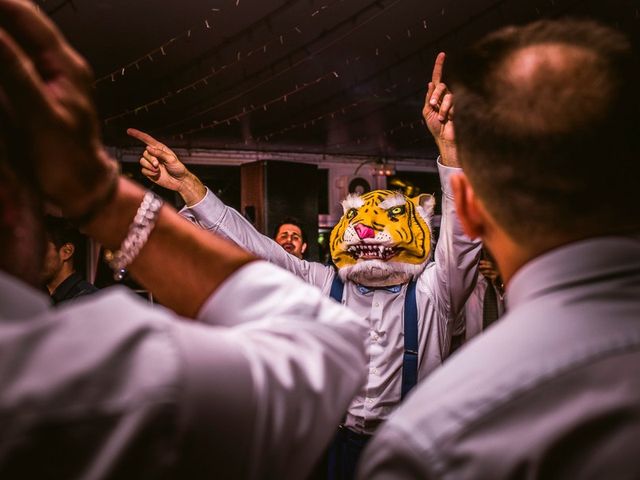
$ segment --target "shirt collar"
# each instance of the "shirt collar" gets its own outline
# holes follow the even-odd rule
[[[573,285],[577,282],[586,282],[600,278],[624,275],[640,271],[640,235],[633,236],[597,237],[567,244],[540,255],[527,263],[517,271],[507,286],[506,295],[507,307],[510,309],[531,299],[539,297],[551,291],[556,291]]]

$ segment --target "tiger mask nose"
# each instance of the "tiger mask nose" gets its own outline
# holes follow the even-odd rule
[[[373,238],[375,237],[375,233],[373,229],[369,227],[362,224],[355,224],[354,228],[357,234],[360,239]]]

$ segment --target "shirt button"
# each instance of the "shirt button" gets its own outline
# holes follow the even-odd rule
[[[376,308],[378,308],[380,306],[379,302],[375,301],[377,302],[374,302],[373,306]]]
[[[371,368],[370,371],[371,374],[377,374],[378,372],[376,368]]]

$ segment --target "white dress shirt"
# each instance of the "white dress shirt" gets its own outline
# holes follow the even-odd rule
[[[497,323],[450,358],[445,365],[414,390],[406,401],[379,430],[362,455],[358,479],[448,478],[455,479],[640,479],[638,452],[640,438],[640,237],[601,237],[574,243],[551,251],[529,262],[516,273],[507,287],[507,312]]]
[[[488,279],[479,273],[476,285],[468,299],[464,307],[462,314],[464,319],[460,329],[452,335],[464,334],[464,340],[468,341],[475,336],[481,333],[483,329],[484,298],[487,287],[493,288],[496,294],[498,318],[502,316],[504,312],[504,299],[502,295]]]
[[[290,274],[265,262],[251,262],[227,279],[202,307],[198,322],[181,319],[163,307],[152,307],[123,287],[110,288],[53,310],[46,296],[0,271],[0,478],[102,479],[107,478],[304,478],[326,445],[350,400],[363,383],[365,364],[363,338],[367,327],[361,319]]]
[[[435,261],[430,263],[418,279],[416,289],[419,337],[419,379],[423,378],[441,364],[448,353],[453,325],[475,283],[480,249],[480,241],[472,241],[464,234],[455,214],[455,207],[448,177],[461,169],[439,165],[443,194],[442,216],[440,234],[435,253]],[[397,293],[378,290],[362,295],[354,282],[345,282],[343,302],[362,318],[366,318],[369,328],[366,338],[368,364],[366,385],[354,398],[348,409],[345,424],[356,432],[371,434],[400,402],[403,346],[403,316],[406,285]],[[206,196],[197,204],[182,210],[181,214],[202,227],[226,237],[255,254],[288,270],[328,294],[335,274],[335,269],[318,263],[301,260],[289,254],[271,239],[262,235],[235,210],[226,206],[208,190]]]

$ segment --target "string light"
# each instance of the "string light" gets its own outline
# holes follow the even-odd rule
[[[305,83],[301,87],[297,84],[295,89],[260,105],[256,106],[252,105],[249,109],[243,106],[243,113],[234,115],[221,120],[214,120],[209,123],[200,122],[199,128],[197,128],[178,133],[174,137],[184,138],[185,135],[190,135],[202,130],[215,127],[221,123],[226,123],[228,126],[233,121],[239,122],[241,118],[251,113],[260,109],[267,111],[270,105],[279,101],[287,101],[287,96],[297,93],[306,88],[322,80],[327,76],[331,75],[335,78],[339,78],[338,72],[332,71],[313,81]],[[276,132],[272,132],[255,138],[258,142],[262,138],[268,141],[275,136],[300,127],[306,128],[310,125],[315,127],[315,123],[329,117],[334,118],[337,113],[346,114],[346,110],[352,109],[368,100],[364,99],[342,107],[335,111],[324,114],[297,124],[293,124]],[[400,129],[405,128],[415,129],[416,121],[406,125],[402,121],[400,126],[396,126],[383,132],[382,135],[392,135]],[[135,112],[137,114],[142,107],[147,112],[149,106],[153,106],[159,102],[165,104],[167,99],[175,93],[171,93],[166,96],[137,108]],[[207,84],[207,76],[191,84],[187,87],[182,89],[178,89],[178,93],[189,88],[194,88],[199,83]],[[366,136],[356,138],[355,142],[359,144],[371,137]],[[314,56],[337,42],[332,42],[330,45],[310,55]],[[267,44],[264,44],[253,51],[259,50],[266,51]],[[341,147],[350,144],[342,142],[331,146]],[[388,92],[396,88],[397,84],[384,90]],[[229,64],[221,66],[218,72],[220,72],[229,66]],[[407,29],[407,36],[411,38],[411,29]],[[426,28],[426,19],[419,22]],[[375,48],[376,57],[379,55],[379,48]],[[295,32],[301,33],[298,27],[294,27]],[[282,42],[283,35],[276,36]],[[397,0],[389,8],[401,0]],[[213,72],[216,72],[215,68],[211,68]],[[346,35],[337,40],[342,40]],[[238,60],[240,56],[240,52],[238,52]],[[353,60],[347,59],[347,63]],[[374,98],[379,95],[373,94]],[[356,31],[356,27],[351,31]],[[388,39],[391,36],[386,35]],[[126,112],[127,115],[132,112]],[[355,61],[359,60],[358,56]]]
[[[288,97],[299,93],[311,86],[316,85],[324,80],[332,78],[337,78],[336,72],[332,71],[312,81],[297,85],[295,88],[268,101],[258,106],[251,104],[249,107],[245,106],[242,107],[242,112],[220,120],[214,120],[208,123],[201,122],[199,127],[184,131],[174,135],[174,139],[178,135],[191,135],[206,129],[210,129],[215,127],[220,123],[226,122],[229,126],[231,121],[238,121],[249,114],[262,109],[262,110],[266,111],[269,106],[279,102],[287,102]]]
[[[209,17],[203,19],[202,23],[195,25],[178,35],[168,40],[158,47],[150,51],[136,59],[103,76],[98,78],[94,81],[94,85],[97,85],[105,80],[110,78],[111,74],[117,72],[123,68],[129,68],[135,65],[139,68],[139,64],[146,60],[153,61],[153,55],[157,55],[159,52],[166,56],[165,49],[177,41],[184,38],[191,38],[192,31],[202,29],[202,24],[206,30],[213,30],[214,28]],[[268,14],[260,21],[256,22],[246,29],[249,32],[255,29],[257,24],[268,23],[270,18],[274,13],[279,11],[285,6],[294,2],[294,0],[290,0],[286,4],[275,9],[272,13]],[[328,9],[336,4],[344,2],[342,0],[335,0],[323,6],[320,9],[310,16],[314,16],[322,10]],[[296,25],[290,29],[302,34],[301,25]],[[284,44],[284,34],[279,34],[279,40],[280,44]],[[268,42],[259,48],[266,54],[267,44],[272,42]],[[211,8],[212,12],[216,13],[220,12],[220,8]],[[240,0],[237,0],[236,7],[238,6]],[[70,0],[64,3],[72,3]],[[255,52],[258,48],[250,51]]]
[[[127,117],[133,114],[141,108],[156,106],[160,103],[165,104],[168,99],[189,90],[194,90],[199,84],[208,85],[208,80],[210,80],[227,69],[235,66],[255,53],[261,52],[266,54],[268,45],[278,42],[283,45],[285,34],[278,34],[271,40],[258,47],[248,51],[243,58],[240,51],[236,52],[236,56],[235,61],[219,66],[217,70],[215,66],[210,67],[212,72],[188,84],[166,93],[161,97],[152,100],[144,104],[131,108],[125,110],[105,118],[105,124]],[[122,69],[129,68],[133,63],[139,71],[140,59],[125,65]],[[178,36],[159,48],[164,56],[164,48],[167,44],[172,43],[179,39],[182,36]],[[151,61],[153,61],[152,53],[157,53],[158,49],[155,49],[142,58],[147,58]],[[325,9],[343,1],[341,0],[337,0],[325,6]],[[291,29],[301,33],[300,27],[297,25]],[[116,81],[116,76],[110,73],[112,82]],[[94,82],[96,84],[104,80],[104,76]],[[186,33],[187,37],[191,35],[191,28]],[[219,11],[217,8],[212,10]]]
[[[371,97],[378,98],[380,93],[375,92],[373,93],[368,93],[367,97],[354,101],[347,105],[343,105],[336,109],[307,120],[292,124],[279,130],[270,132],[259,136],[258,139],[263,138],[267,140],[304,126],[304,123],[310,123],[314,126],[316,122],[319,122],[328,118],[335,119],[336,115],[346,115],[347,112],[365,103],[369,102]],[[392,92],[399,85],[395,84],[390,87],[385,88],[380,90],[388,93]]]
[[[393,0],[388,6],[381,6],[376,1],[376,6],[382,9],[341,35],[326,44],[321,48],[314,52],[310,52],[304,57],[296,62],[292,62],[285,68],[262,81],[255,83],[247,89],[210,107],[204,109],[178,121],[164,127],[165,131],[177,125],[194,119],[202,115],[206,114],[231,102],[247,95],[267,83],[281,76],[290,70],[306,62],[314,59],[321,53],[335,45],[341,43],[356,31],[373,21],[402,1],[400,0]],[[353,19],[358,17],[361,12],[358,12],[351,17],[340,23],[334,26],[333,30],[339,30],[344,24],[353,23]],[[328,33],[326,30],[317,38],[324,38]],[[362,10],[371,9],[371,5]],[[305,46],[302,50],[307,51]]]

